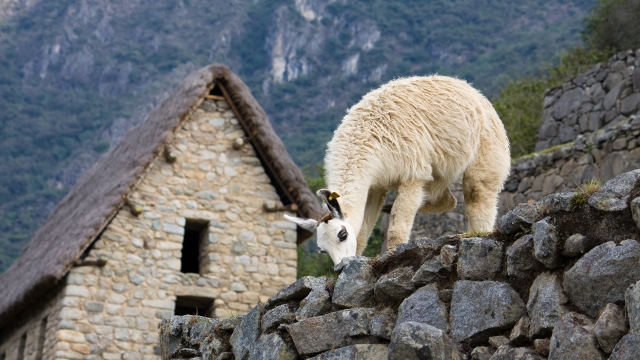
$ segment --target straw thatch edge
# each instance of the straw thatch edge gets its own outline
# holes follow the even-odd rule
[[[277,190],[285,204],[294,203],[298,205],[298,216],[316,218],[320,213],[320,207],[298,168],[289,157],[281,140],[275,133],[266,114],[251,94],[247,86],[224,65],[212,64],[192,74],[139,125],[131,129],[120,142],[87,171],[57,206],[10,268],[0,275],[0,288],[3,294],[0,298],[0,329],[5,328],[17,315],[58,283],[104,229],[123,205],[128,195],[144,177],[150,165],[162,152],[182,123],[217,83],[221,86],[238,116],[266,171],[272,179]],[[307,238],[309,233],[299,232],[298,244]]]

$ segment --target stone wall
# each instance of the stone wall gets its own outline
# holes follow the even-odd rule
[[[129,196],[132,208],[141,210],[138,215],[127,205],[119,211],[87,253],[85,265],[73,267],[63,281],[56,298],[42,310],[48,317],[46,352],[50,358],[81,359],[158,359],[159,352],[157,327],[161,319],[174,315],[177,297],[209,299],[213,307],[198,309],[201,313],[223,318],[245,313],[296,279],[296,225],[283,220],[283,212],[266,212],[263,206],[267,201],[282,206],[279,197],[250,145],[233,148],[234,139],[247,137],[225,101],[206,100],[187,119],[170,144],[172,163],[163,155],[153,162],[144,178]],[[205,225],[200,245],[200,273],[181,273],[181,261],[185,225],[191,221]],[[5,360],[20,359],[14,341],[22,336],[29,324],[17,325],[0,342],[0,349],[11,348]],[[27,333],[27,345],[35,338],[30,329]],[[104,266],[95,266],[97,259],[107,262]]]
[[[544,196],[557,191],[562,191],[576,188],[580,185],[593,179],[607,181],[618,175],[628,171],[640,168],[640,116],[634,115],[619,120],[614,127],[602,129],[594,133],[585,135],[578,135],[574,141],[562,146],[558,146],[530,156],[518,159],[513,163],[511,173],[505,184],[505,188],[500,197],[500,212],[504,213],[518,204],[531,200],[539,200]]]
[[[613,126],[626,117],[637,112],[640,101],[640,49],[635,52],[631,50],[621,52],[614,56],[606,63],[596,65],[591,69],[559,87],[547,91],[544,100],[544,109],[536,147],[536,152],[547,148],[574,140],[578,134],[588,134],[605,127]]]
[[[398,359],[492,359],[635,359],[640,351],[640,217],[640,169],[621,175],[592,191],[554,193],[538,201],[521,204],[499,219],[496,232],[487,237],[462,238],[458,235],[435,239],[419,238],[398,246],[395,252],[372,259],[361,257],[345,258],[335,269],[339,274],[337,279],[303,277],[242,316],[227,321],[189,316],[164,319],[159,329],[163,359]]]
[[[52,359],[54,354],[53,344],[57,341],[56,326],[57,320],[51,315],[60,311],[62,304],[62,293],[59,286],[48,295],[36,302],[20,320],[14,327],[10,333],[4,333],[0,339],[0,359],[7,360],[16,360],[20,359],[31,360]],[[24,349],[21,349],[21,342],[24,342]]]

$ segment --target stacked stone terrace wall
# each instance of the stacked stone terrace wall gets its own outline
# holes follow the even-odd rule
[[[563,86],[547,91],[544,100],[544,109],[536,147],[536,152],[547,148],[574,140],[578,134],[588,134],[603,128],[614,126],[626,117],[637,112],[640,101],[640,49],[636,51],[629,50],[621,52],[614,56],[606,63],[598,64],[588,71],[567,82]]]
[[[305,277],[286,287],[244,316],[223,320],[188,316],[165,319],[159,327],[163,359],[385,359],[402,360],[425,359],[473,359],[477,360],[538,359],[637,359],[640,347],[640,169],[613,178],[596,191],[553,193],[538,201],[521,204],[499,219],[496,232],[486,237],[462,238],[458,235],[435,239],[421,238],[399,245],[395,252],[373,259],[362,257],[345,258],[337,267],[338,279]]]

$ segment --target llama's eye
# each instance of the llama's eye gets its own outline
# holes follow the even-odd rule
[[[342,242],[346,240],[348,236],[347,230],[346,230],[345,226],[342,226],[342,228],[338,234],[338,238],[340,242]]]
[[[325,254],[327,253],[323,250],[319,249],[318,252],[318,253]]]

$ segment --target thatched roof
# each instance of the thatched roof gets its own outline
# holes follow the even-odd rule
[[[318,218],[320,207],[298,168],[289,157],[282,142],[272,128],[266,114],[251,94],[249,88],[224,65],[214,64],[193,73],[139,125],[131,129],[120,142],[88,170],[57,206],[10,268],[0,275],[0,329],[5,327],[11,319],[44,294],[66,275],[73,264],[92,243],[124,204],[127,197],[145,175],[150,165],[163,151],[188,115],[197,107],[215,86],[220,88],[232,107],[285,205],[291,203],[298,205],[298,216]],[[298,232],[298,244],[311,234]]]

